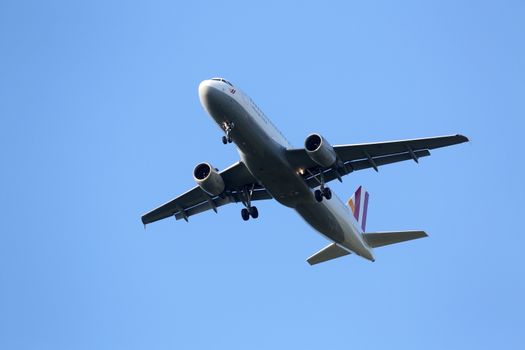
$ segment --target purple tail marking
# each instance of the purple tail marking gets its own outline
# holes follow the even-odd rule
[[[363,210],[362,223],[362,230],[365,231],[366,225],[367,215],[367,211],[369,195],[367,191],[365,191],[364,206]]]
[[[361,195],[361,186],[356,190],[355,195],[355,205],[354,216],[356,220],[359,220],[360,207]]]

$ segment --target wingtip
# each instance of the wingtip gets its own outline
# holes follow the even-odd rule
[[[468,142],[470,141],[469,138],[461,134],[457,134],[456,136],[462,141],[460,142]]]

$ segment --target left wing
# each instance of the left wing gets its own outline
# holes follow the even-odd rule
[[[337,145],[333,147],[338,159],[344,165],[338,169],[328,168],[324,169],[317,164],[309,157],[304,148],[287,150],[287,157],[294,168],[301,169],[305,172],[304,176],[306,181],[311,188],[318,186],[319,182],[317,176],[322,172],[326,183],[355,171],[370,168],[378,171],[379,166],[407,160],[413,160],[417,162],[419,158],[431,155],[428,150],[467,142],[468,138],[462,135],[451,135],[435,137],[395,141],[381,142],[361,144]]]
[[[271,199],[271,196],[261,184],[260,186],[242,162],[238,162],[218,173],[222,176],[225,183],[225,192],[219,196],[211,196],[198,186],[194,187],[190,190],[172,200],[145,214],[141,218],[144,225],[172,216],[178,220],[184,218],[187,222],[188,217],[211,209],[217,212],[217,208],[223,205],[234,202],[243,202],[246,190],[252,192],[251,201],[260,200]]]

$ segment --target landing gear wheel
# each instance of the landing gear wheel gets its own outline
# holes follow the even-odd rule
[[[258,215],[258,211],[257,207],[254,206],[249,208],[249,212],[250,216],[254,219],[257,219],[259,214]]]
[[[241,215],[243,220],[246,221],[248,221],[250,216],[250,214],[248,210],[249,209],[243,208],[241,211]]]
[[[330,188],[326,187],[324,188],[322,193],[324,197],[328,200],[330,200],[332,198],[332,194]]]
[[[315,190],[314,193],[315,198],[317,201],[318,202],[322,202],[323,198],[323,193],[319,190]]]
[[[234,123],[232,122],[225,122],[221,124],[221,128],[224,130],[225,134],[222,138],[223,145],[224,144],[231,143],[232,141],[231,135],[230,134],[232,130],[234,127]]]

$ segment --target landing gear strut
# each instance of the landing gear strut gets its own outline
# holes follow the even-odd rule
[[[330,189],[329,187],[325,187],[324,175],[322,171],[320,173],[320,188],[314,191],[314,195],[317,202],[322,202],[324,196],[328,201],[332,198],[332,194]]]
[[[232,141],[231,135],[231,131],[234,127],[234,123],[232,122],[223,122],[221,126],[225,132],[225,134],[222,138],[223,145],[224,144],[231,143]]]
[[[254,219],[258,218],[259,215],[257,207],[253,206],[251,206],[251,198],[253,194],[254,185],[253,184],[250,190],[247,186],[244,187],[242,192],[243,196],[242,202],[245,206],[246,207],[241,210],[241,216],[244,221],[248,221],[250,217],[250,216]]]

